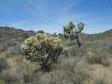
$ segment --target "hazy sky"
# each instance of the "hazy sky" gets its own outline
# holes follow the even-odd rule
[[[7,25],[19,28],[22,28],[26,30],[44,30],[44,31],[53,33],[54,32],[62,32],[63,28],[63,25],[72,20],[75,24],[80,21],[86,24],[86,26],[84,32],[89,33],[95,33],[104,31],[109,29],[112,28],[112,0],[0,0],[0,26],[5,26]]]

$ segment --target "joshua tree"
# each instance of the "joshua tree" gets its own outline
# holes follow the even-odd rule
[[[69,38],[71,33],[72,33],[74,28],[75,28],[75,25],[71,22],[69,22],[69,24],[65,26],[64,27],[64,34],[65,38]]]
[[[50,70],[53,65],[57,60],[57,59],[61,54],[63,50],[62,43],[61,45],[61,40],[57,37],[55,37],[48,35],[44,33],[39,33],[35,36],[32,36],[25,40],[22,45],[22,47],[21,45],[22,51],[25,55],[25,57],[26,59],[34,62],[34,61],[38,62],[40,66],[42,71],[45,72]]]
[[[64,26],[64,37],[66,38],[70,38],[71,40],[75,39],[79,47],[81,46],[81,44],[79,40],[79,35],[82,31],[84,28],[84,24],[81,22],[76,25],[74,25],[71,21],[68,25]]]

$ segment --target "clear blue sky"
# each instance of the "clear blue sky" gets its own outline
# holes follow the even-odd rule
[[[7,25],[15,27],[24,29],[25,30],[42,30],[53,33],[54,32],[62,32],[63,28],[62,28],[64,24],[65,24],[71,20],[75,23],[76,23],[81,21],[85,23],[86,25],[84,32],[89,33],[96,33],[104,31],[109,29],[112,28],[112,0],[0,0],[0,26],[5,26]]]

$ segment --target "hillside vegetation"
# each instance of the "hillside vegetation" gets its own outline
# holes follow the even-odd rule
[[[82,44],[83,45],[79,48],[75,42],[74,40],[68,40],[62,37],[60,37],[64,46],[64,51],[62,55],[58,59],[58,61],[54,68],[49,72],[43,73],[39,70],[39,66],[38,63],[29,61],[24,59],[24,56],[22,52],[21,54],[21,49],[20,47],[23,41],[30,36],[34,36],[35,34],[35,32],[31,31],[23,31],[23,30],[6,27],[0,27],[0,84],[112,84],[112,30],[107,31],[102,33],[96,34],[81,34],[80,37],[81,38],[80,41]]]

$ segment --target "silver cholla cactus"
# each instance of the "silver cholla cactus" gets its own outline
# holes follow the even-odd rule
[[[61,41],[58,37],[54,37],[44,33],[37,33],[36,36],[32,36],[27,39],[23,42],[21,47],[22,51],[25,55],[25,57],[26,59],[31,61],[35,61],[39,63],[42,70],[44,71],[48,71],[51,67],[57,60],[57,59],[61,54],[63,50],[63,45],[62,47]]]

